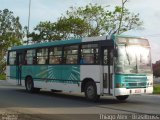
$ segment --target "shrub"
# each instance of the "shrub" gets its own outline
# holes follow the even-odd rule
[[[0,80],[6,80],[6,75],[4,74],[0,74]]]

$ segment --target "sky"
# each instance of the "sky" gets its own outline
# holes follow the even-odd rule
[[[159,4],[160,6],[160,0],[130,0],[126,3],[126,7],[130,12],[139,13],[141,19],[144,23],[143,27],[145,28],[143,31],[139,32],[133,30],[128,32],[130,34],[140,35],[141,36],[149,39],[151,45],[152,55],[152,62],[154,62],[158,60],[160,60],[160,29],[159,31],[160,25],[160,9]],[[121,6],[121,0],[31,0],[31,5],[30,28],[30,32],[32,32],[33,28],[37,25],[38,25],[40,21],[48,21],[55,22],[61,15],[65,13],[65,11],[69,9],[69,7],[73,6],[75,7],[84,6],[90,3],[96,3],[100,5],[105,6],[110,5],[110,9],[114,8],[117,5]],[[0,0],[0,10],[2,10],[6,8],[13,12],[14,16],[18,16],[20,17],[20,21],[23,27],[27,26],[28,22],[29,4],[29,0]]]

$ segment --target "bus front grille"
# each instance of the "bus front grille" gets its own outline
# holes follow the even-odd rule
[[[133,77],[135,76],[130,77],[126,76],[128,77],[125,77],[125,81],[127,89],[128,88],[146,88],[147,82],[147,77],[143,76],[137,76]]]
[[[125,82],[143,82],[141,81],[145,82],[147,79],[147,77],[125,77]]]
[[[143,82],[139,83],[128,83],[127,88],[145,88],[146,86],[146,82]]]

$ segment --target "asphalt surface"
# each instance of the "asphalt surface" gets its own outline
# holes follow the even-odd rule
[[[0,120],[5,117],[16,118],[23,120],[73,120],[77,119],[80,120],[84,120],[105,119],[104,115],[107,115],[107,120],[108,120],[108,115],[112,115],[117,114],[122,115],[129,114],[127,115],[140,114],[148,115],[150,114],[160,114],[160,96],[158,95],[142,95],[130,96],[128,100],[124,102],[121,102],[110,96],[101,97],[100,101],[95,103],[86,100],[83,95],[74,94],[60,93],[55,93],[48,91],[44,91],[44,90],[39,93],[34,94],[28,93],[26,92],[24,87],[11,85],[6,83],[5,81],[0,81]],[[160,119],[160,115],[155,119]]]

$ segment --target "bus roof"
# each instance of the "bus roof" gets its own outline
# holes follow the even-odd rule
[[[130,35],[122,34],[119,35],[115,34],[112,36],[110,37],[112,38],[107,39],[107,36],[106,35],[102,36],[88,37],[83,38],[79,39],[62,40],[58,40],[50,42],[38,43],[30,45],[25,45],[15,46],[8,49],[8,50],[12,50],[25,49],[30,49],[34,48],[45,47],[56,46],[61,45],[74,44],[84,42],[90,42],[103,40],[109,40],[113,39],[112,40],[116,37],[128,37],[133,38],[131,37],[136,38],[142,38],[142,37]]]
[[[121,35],[117,35],[117,37],[125,37],[136,38],[147,39],[146,36],[148,35],[145,35],[149,32],[147,30],[143,29],[132,29],[130,30],[129,30],[120,34]]]
[[[123,34],[117,35],[117,34],[113,36],[118,37],[131,38],[137,38],[146,39],[143,37],[133,35],[129,35]]]
[[[50,42],[38,43],[30,45],[25,45],[15,46],[11,48],[11,50],[24,49],[29,49],[41,47],[44,46],[42,47],[47,47],[59,45],[72,44],[76,43],[80,43],[81,41],[81,39],[73,39],[71,40],[58,40]]]
[[[45,47],[56,46],[61,45],[74,44],[84,42],[91,42],[95,41],[106,40],[106,34],[105,36],[101,36],[91,37],[87,37],[79,39],[75,39],[65,40],[57,40],[50,42],[38,43],[30,45],[23,45],[11,47],[10,50],[26,49],[29,49],[41,47]]]

